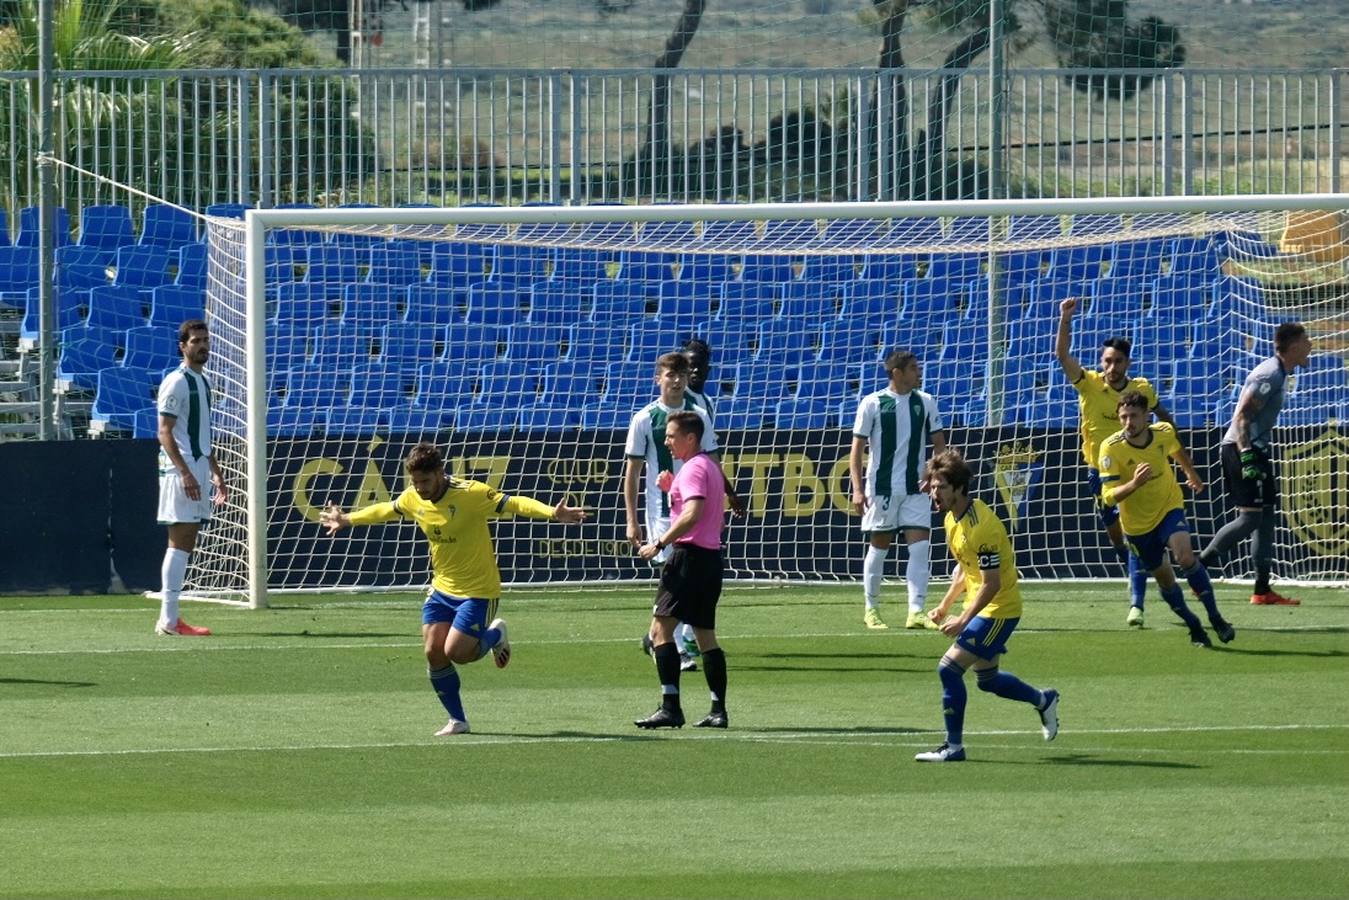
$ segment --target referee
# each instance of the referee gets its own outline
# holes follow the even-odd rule
[[[694,727],[727,728],[728,720],[725,703],[727,676],[725,654],[719,647],[715,632],[715,615],[724,577],[720,538],[724,523],[725,483],[719,464],[700,448],[705,425],[699,415],[685,410],[668,415],[664,444],[682,464],[677,475],[662,471],[659,485],[670,493],[671,524],[661,537],[639,548],[639,556],[651,561],[669,545],[672,549],[662,571],[653,614],[654,658],[662,692],[661,706],[652,714],[634,722],[638,728],[683,727],[685,720],[680,701],[680,656],[673,636],[675,626],[682,621],[691,626],[703,660],[703,669],[711,695],[711,711]]]

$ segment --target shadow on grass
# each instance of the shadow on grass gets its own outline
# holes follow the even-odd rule
[[[0,678],[0,684],[57,686],[81,688],[98,686],[96,682],[70,681],[15,678]]]
[[[884,736],[936,734],[933,728],[915,728],[899,726],[835,726],[831,727],[817,726],[798,726],[794,727],[756,727],[742,730],[747,733],[768,735],[781,734],[853,735],[877,735]]]
[[[1112,767],[1192,770],[1206,768],[1202,765],[1159,760],[1132,760],[1094,757],[1084,754],[1068,754],[1066,755],[1046,757],[1041,762],[1057,765],[1091,766]]]
[[[1291,657],[1334,658],[1341,658],[1349,655],[1346,651],[1331,649],[1319,651],[1307,650],[1303,651],[1295,650],[1269,649],[1247,649],[1229,645],[1213,647],[1218,652],[1232,654],[1273,657]]]
[[[739,672],[796,672],[819,673],[852,673],[875,672],[898,673],[928,673],[935,667],[926,665],[918,666],[890,665],[826,666],[810,664],[796,666],[788,665],[745,665],[737,662],[729,666],[732,671]]]

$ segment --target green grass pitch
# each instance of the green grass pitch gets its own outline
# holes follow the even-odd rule
[[[631,723],[658,702],[652,664],[637,648],[648,619],[651,590],[514,590],[502,600],[516,654],[504,672],[485,661],[463,668],[464,696],[475,733],[445,740],[431,735],[446,719],[426,681],[416,596],[275,597],[276,609],[255,612],[189,603],[186,616],[217,631],[209,640],[153,638],[153,603],[130,597],[0,599],[0,896],[7,897],[1146,897],[1344,897],[1349,878],[1349,591],[1301,589],[1302,608],[1251,608],[1240,586],[1219,586],[1220,601],[1239,634],[1229,647],[1195,650],[1151,589],[1147,629],[1127,631],[1121,585],[1026,584],[1027,613],[1003,667],[1062,694],[1060,738],[1046,745],[1032,709],[970,689],[965,764],[921,765],[912,756],[941,742],[937,660],[949,642],[937,633],[863,630],[858,587],[730,588],[722,603],[720,632],[730,665],[730,731],[639,733]],[[701,672],[684,678],[685,709],[700,716],[708,697]],[[903,586],[890,585],[888,610],[898,619]]]

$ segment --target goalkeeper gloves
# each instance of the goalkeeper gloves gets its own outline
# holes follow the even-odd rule
[[[1255,448],[1249,448],[1241,451],[1239,457],[1242,466],[1241,473],[1243,480],[1263,481],[1266,476],[1264,461],[1261,454]]]

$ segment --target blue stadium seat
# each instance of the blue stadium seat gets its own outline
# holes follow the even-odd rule
[[[818,357],[821,362],[860,363],[876,363],[887,349],[888,333],[893,317],[885,316],[851,317],[844,315],[826,325],[823,331],[823,340]]]
[[[758,329],[755,361],[773,361],[785,367],[799,366],[816,358],[823,340],[819,328],[804,327],[805,323],[800,320],[773,319],[762,323]]]
[[[919,277],[919,262],[927,263],[929,259],[927,254],[873,254],[860,257],[856,278],[877,281],[898,282]]]
[[[520,409],[503,407],[484,406],[461,408],[454,411],[454,430],[464,432],[482,432],[509,431],[515,428],[520,415]]]
[[[1079,400],[1077,394],[1070,385],[1060,382],[1051,383],[1046,395],[1044,423],[1049,427],[1076,427],[1079,419]]]
[[[108,269],[111,263],[110,252],[95,248],[72,245],[58,248],[55,255],[57,284],[68,290],[80,290],[109,284]]]
[[[84,324],[88,306],[88,291],[64,291],[56,288],[55,292],[56,319],[56,330],[62,330]],[[40,305],[39,288],[33,286],[25,294],[25,311],[20,326],[20,342],[27,347],[36,347],[40,340]]]
[[[423,281],[423,263],[420,250],[415,246],[407,246],[409,242],[372,249],[369,259],[369,267],[366,274],[366,281],[374,284],[405,285],[417,283]]]
[[[841,321],[859,320],[863,317],[874,314],[893,319],[899,316],[903,307],[905,286],[914,282],[896,282],[865,280],[858,280],[847,286],[842,296]]]
[[[306,323],[311,327],[328,322],[336,322],[341,305],[340,299],[342,286],[326,283],[288,282],[277,285],[277,295],[271,319],[277,322],[289,322]]]
[[[774,363],[749,363],[736,366],[733,372],[722,372],[722,381],[730,387],[730,393],[717,401],[717,412],[719,421],[726,406],[731,401],[757,402],[761,414],[764,407],[772,407],[787,395],[787,376],[782,367]]]
[[[611,322],[615,320],[631,322],[656,310],[660,282],[636,282],[624,280],[597,282],[593,289],[593,308],[590,319],[597,322]]]
[[[998,260],[1000,274],[1004,285],[1022,284],[1034,281],[1048,271],[1050,254],[1048,250],[1037,249],[1013,251],[999,255]]]
[[[71,388],[89,391],[96,390],[99,370],[118,365],[118,348],[115,344],[101,340],[78,339],[62,341],[57,364],[56,378]]]
[[[551,252],[548,248],[526,245],[502,244],[495,247],[495,255],[492,261],[491,277],[496,278],[504,276],[514,276],[527,279],[545,278],[551,267]]]
[[[39,207],[31,206],[20,209],[19,229],[14,242],[15,246],[36,248],[39,244],[40,224]],[[55,216],[55,248],[60,248],[72,244],[70,216],[64,207],[56,206],[54,210]]]
[[[637,406],[621,406],[605,404],[584,407],[581,416],[581,427],[586,430],[603,431],[626,431]]]
[[[775,410],[781,401],[782,397],[747,397],[733,396],[718,401],[716,408],[717,428],[724,430],[741,430],[762,428],[765,423],[766,410]]]
[[[1110,245],[1109,262],[1109,273],[1113,276],[1127,275],[1148,278],[1160,275],[1163,258],[1169,258],[1168,241],[1160,238],[1149,238],[1136,240],[1120,240]]]
[[[1099,278],[1089,283],[1086,293],[1088,298],[1085,310],[1080,309],[1077,319],[1090,318],[1099,315],[1122,316],[1136,319],[1144,316],[1144,296],[1147,291],[1144,280],[1140,277],[1111,275]],[[1085,311],[1087,316],[1080,315]]]
[[[80,231],[78,245],[92,247],[108,251],[114,251],[118,248],[136,243],[136,239],[130,211],[127,207],[117,204],[87,206],[82,208],[80,218]]]
[[[559,248],[554,253],[550,275],[550,279],[565,279],[591,283],[608,278],[610,270],[618,271],[618,255],[610,251],[586,249]]]
[[[379,363],[387,368],[416,370],[420,366],[444,358],[447,346],[446,327],[441,325],[411,322],[391,322],[384,326],[379,343]]]
[[[423,365],[419,369],[416,377],[415,406],[424,409],[449,409],[472,402],[477,376],[477,364],[456,359]]]
[[[981,275],[981,256],[973,253],[934,253],[931,257],[925,277],[929,279],[943,279],[953,281],[960,281],[977,278]]]
[[[1183,359],[1188,355],[1191,327],[1189,322],[1145,319],[1137,324],[1132,334],[1133,345],[1131,355],[1136,365],[1150,367],[1156,371],[1164,371],[1176,360]]]
[[[176,285],[162,285],[150,291],[150,324],[163,328],[176,328],[191,318],[206,318],[206,295],[203,291]]]
[[[523,320],[525,314],[520,294],[522,288],[526,286],[514,281],[506,281],[500,282],[493,280],[473,285],[469,288],[464,318],[469,323],[508,326]]]
[[[844,288],[840,285],[819,281],[806,281],[802,280],[779,285],[779,300],[778,315],[784,318],[808,318],[817,321],[831,320],[838,316],[842,309]]]
[[[523,408],[519,415],[519,427],[526,431],[566,431],[581,428],[582,411],[580,406],[554,406],[542,405]]]
[[[530,290],[528,322],[537,325],[572,325],[590,318],[593,308],[593,284],[555,279],[533,283]]]
[[[358,365],[346,370],[338,370],[314,367],[308,367],[288,371],[284,377],[285,403],[290,406],[306,405],[320,408],[349,403],[353,379],[353,370],[366,370],[366,365]]]
[[[517,410],[536,403],[539,389],[539,371],[513,361],[501,360],[483,363],[479,371],[478,393],[474,401],[479,404]]]
[[[779,285],[757,281],[724,282],[719,289],[720,295],[717,307],[717,318],[732,318],[744,320],[766,320],[776,315],[776,301]]]
[[[339,245],[327,244],[306,247],[304,265],[305,269],[303,279],[308,282],[321,282],[343,284],[359,281],[362,275],[359,255],[356,249]]]
[[[123,330],[145,325],[148,320],[148,311],[139,291],[133,288],[113,285],[106,285],[92,288],[89,293],[87,321],[89,325]]]
[[[865,258],[860,254],[838,253],[836,254],[813,254],[805,256],[802,263],[799,281],[833,285],[844,284],[860,277],[886,278],[884,271],[871,276],[864,276]],[[885,259],[878,255],[876,259]]]
[[[112,366],[99,370],[96,379],[96,395],[91,410],[92,420],[102,423],[106,429],[129,432],[134,429],[134,418],[137,411],[149,407],[153,407],[161,373],[157,370],[136,369],[119,366]]]
[[[925,318],[940,317],[944,319],[958,313],[961,306],[963,292],[967,290],[964,282],[943,276],[933,276],[930,271],[926,277],[904,282],[902,303],[903,315],[912,318]]]
[[[947,232],[947,239],[952,242],[987,244],[991,240],[991,219],[983,216],[963,216],[954,218],[950,221]],[[937,257],[934,255],[933,263],[936,264]]]
[[[519,323],[508,328],[505,358],[521,363],[529,363],[536,367],[547,365],[566,356],[572,336],[571,329],[560,326]]]
[[[376,340],[379,333],[373,326],[351,326],[329,323],[316,326],[311,333],[311,357],[315,365],[322,370],[333,370],[350,371],[351,367],[369,363],[373,360]]]
[[[803,365],[790,376],[795,385],[794,397],[799,400],[826,401],[831,405],[843,399],[855,398],[860,387],[857,377],[857,366],[838,362],[816,362]]]
[[[1101,275],[1106,255],[1106,245],[1087,245],[1083,246],[1059,247],[1051,251],[1049,267],[1046,277],[1059,282],[1065,282],[1076,285],[1086,282],[1093,281]]]
[[[699,336],[711,347],[713,366],[732,366],[753,361],[754,352],[759,340],[758,330],[761,325],[774,320],[720,318],[713,321]],[[804,328],[808,325],[803,319],[786,320]],[[810,320],[809,325],[813,326],[819,320]]]
[[[299,407],[270,403],[267,412],[267,428],[269,436],[300,438],[311,437],[325,420],[327,411],[306,407]]]
[[[457,322],[446,326],[446,358],[450,360],[461,360],[479,363],[496,359],[504,348],[506,337],[505,330],[496,326]]]
[[[137,410],[134,415],[132,437],[136,439],[154,439],[158,437],[159,414],[157,408],[153,406]]]
[[[32,247],[5,246],[0,244],[0,308],[24,309],[24,296],[29,289],[37,285],[40,272],[37,249]]]
[[[389,366],[381,362],[354,367],[351,374],[349,404],[355,407],[373,407],[382,408],[408,404],[412,402],[419,371],[413,367],[399,367]]]
[[[615,362],[626,358],[628,335],[629,328],[619,323],[611,322],[590,322],[580,324],[572,328],[569,343],[569,359],[576,361],[590,361],[600,364]]]
[[[143,223],[138,242],[144,246],[155,246],[163,248],[171,253],[176,252],[180,247],[198,241],[196,218],[183,209],[164,204],[152,203],[145,208],[143,215]]]
[[[949,321],[942,330],[941,347],[938,357],[940,361],[972,361],[987,357],[987,331],[978,325],[957,321]]]
[[[145,290],[151,289],[171,282],[169,251],[164,247],[152,245],[130,245],[119,248],[116,254],[114,284],[123,285]]]
[[[439,284],[408,285],[405,291],[405,301],[404,320],[409,323],[444,325],[455,323],[462,323],[462,311],[463,298],[454,288]]]
[[[710,283],[684,281],[666,281],[660,284],[656,311],[657,317],[667,323],[678,323],[677,327],[690,327],[695,324],[705,322],[712,318],[714,310],[714,291],[719,290]]]
[[[1222,259],[1219,242],[1214,234],[1200,237],[1179,237],[1171,240],[1168,249],[1169,262],[1168,269],[1169,274],[1199,280],[1207,281],[1221,275]]]
[[[838,402],[836,397],[832,402],[826,398],[806,398],[799,397],[781,400],[773,411],[772,416],[776,429],[818,429],[831,428],[834,424],[835,415],[833,411]]]
[[[779,254],[749,254],[741,259],[740,280],[748,282],[756,282],[772,284],[786,283],[796,279],[796,270],[791,257]]]
[[[251,204],[232,202],[221,202],[208,205],[205,209],[205,215],[224,218],[243,219],[246,211],[252,208]]]
[[[342,292],[340,321],[347,325],[369,325],[378,326],[402,318],[402,304],[406,296],[406,290],[390,284],[365,283],[343,285]]]
[[[436,408],[430,409],[410,404],[389,408],[388,413],[388,432],[394,435],[425,435],[433,437],[452,427],[454,412],[453,408]]]
[[[128,329],[125,334],[125,352],[121,361],[121,365],[132,368],[153,369],[161,370],[179,364],[181,357],[178,347],[176,327],[168,327],[147,325]]]
[[[426,277],[429,284],[466,286],[486,280],[490,255],[488,247],[480,244],[464,242],[436,242],[433,247],[431,268]]]
[[[204,291],[207,284],[208,258],[206,245],[202,243],[190,243],[177,248],[177,263],[174,283],[180,286]]]
[[[578,408],[600,396],[603,385],[603,370],[590,361],[574,362],[562,361],[546,365],[543,369],[539,404],[550,407],[574,406]]]
[[[941,337],[941,331],[926,320],[899,319],[891,323],[884,332],[883,347],[888,350],[908,350],[923,358],[931,353],[932,348],[936,347]]]
[[[654,381],[654,365],[637,367],[630,362],[611,363],[605,370],[604,381],[599,404],[587,404],[614,406],[627,409],[629,416],[641,406],[655,398],[657,391]]]
[[[389,415],[388,410],[381,408],[354,406],[338,406],[326,410],[323,425],[323,431],[326,436],[332,438],[363,438],[388,431]]]
[[[1152,284],[1152,302],[1147,312],[1148,317],[1160,317],[1180,321],[1191,321],[1205,316],[1210,290],[1207,284],[1191,280],[1187,276],[1167,275],[1156,278]]]
[[[327,242],[327,234],[323,231],[306,228],[277,228],[268,230],[266,238],[268,244],[302,249],[312,246],[320,245]],[[276,209],[293,208],[316,208],[311,205],[303,204],[281,204]]]

